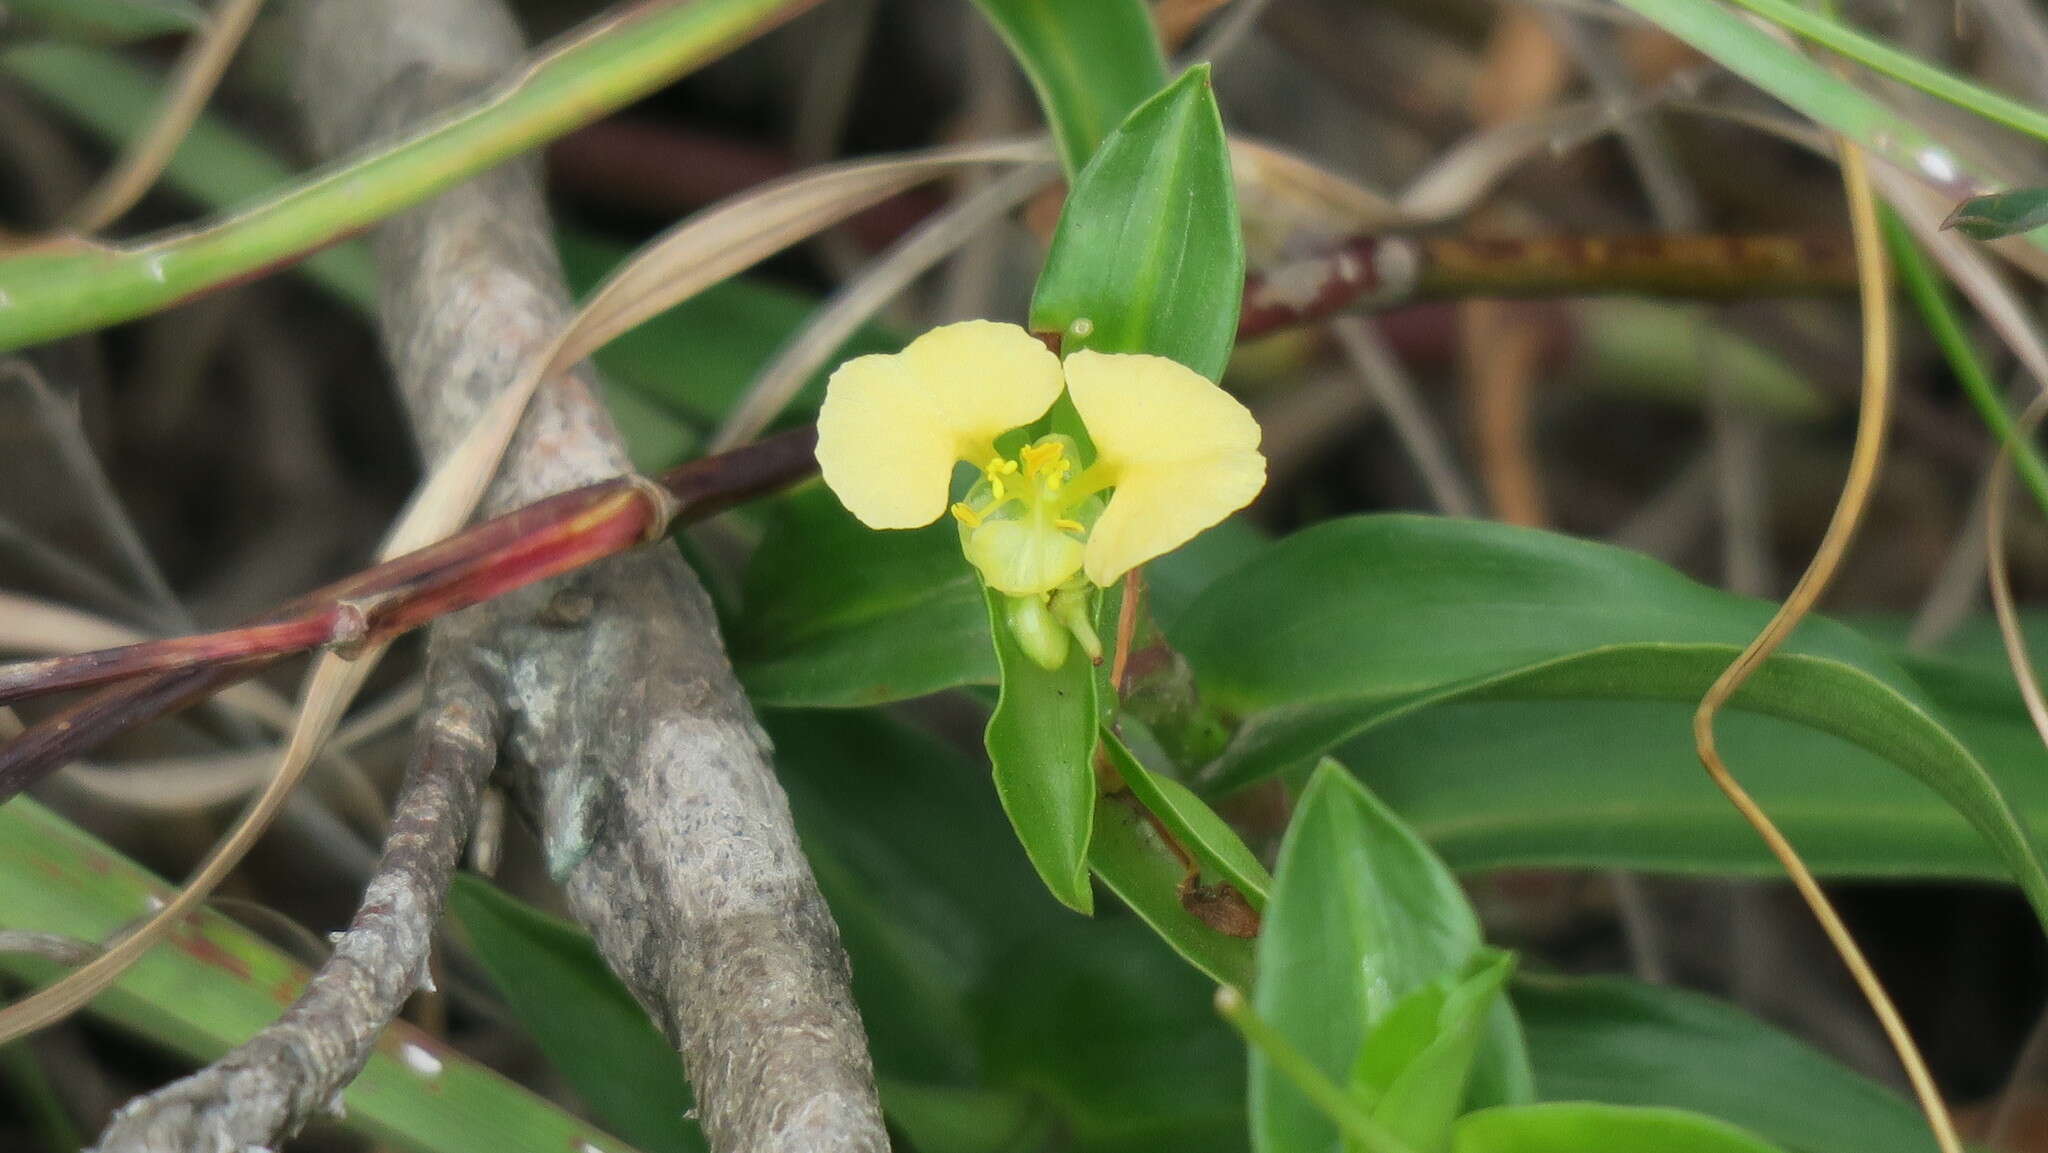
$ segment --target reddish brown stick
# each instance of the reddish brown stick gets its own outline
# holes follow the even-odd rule
[[[242,680],[283,656],[341,639],[353,643],[382,642],[435,618],[623,551],[649,536],[652,503],[632,480],[621,478],[550,497],[300,598],[258,624],[240,630],[79,655],[57,669],[74,680],[30,683],[17,697],[121,679],[119,683],[32,726],[0,750],[0,802],[106,739]],[[814,470],[815,430],[807,426],[671,470],[656,482],[676,502],[670,525],[699,520],[804,478]],[[53,663],[35,661],[0,669],[4,683],[20,683],[13,669]],[[355,613],[343,636],[333,635],[338,614]]]

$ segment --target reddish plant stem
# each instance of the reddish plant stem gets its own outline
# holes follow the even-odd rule
[[[32,726],[0,750],[0,803],[102,741],[242,680],[285,655],[339,641],[351,644],[382,642],[443,615],[616,554],[652,536],[653,501],[632,479],[619,478],[548,498],[299,598],[255,625],[227,632],[0,667],[0,684],[14,685],[13,699],[117,680],[121,682]],[[815,430],[807,426],[671,470],[656,482],[675,503],[665,526],[699,520],[804,478],[814,470]],[[15,672],[23,668],[46,672],[42,681]],[[349,617],[338,637],[335,625]]]

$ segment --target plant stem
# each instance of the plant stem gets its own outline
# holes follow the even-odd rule
[[[1369,1115],[1366,1110],[1270,1024],[1256,1014],[1240,991],[1228,985],[1218,987],[1215,999],[1217,1011],[1256,1049],[1343,1132],[1344,1136],[1368,1153],[1414,1153],[1410,1146]]]
[[[1969,341],[1940,277],[1896,214],[1888,210],[1882,215],[1886,237],[1902,282],[1962,386],[1985,423],[2013,459],[2014,464],[2043,511],[2048,513],[2048,469],[2037,447],[2021,432]]]
[[[308,256],[450,186],[640,98],[816,0],[688,0],[636,5],[544,53],[503,91],[369,156],[319,175],[205,228],[175,232],[141,245],[108,247],[72,242],[45,244],[0,262],[0,351],[128,320]]]
[[[1736,4],[1812,41],[1879,72],[1998,123],[2043,140],[2048,140],[2048,113],[1959,77],[1827,16],[1784,0],[1733,0]]]

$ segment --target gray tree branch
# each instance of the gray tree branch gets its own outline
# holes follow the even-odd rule
[[[492,669],[521,801],[538,826],[576,918],[681,1051],[696,1090],[702,1126],[717,1151],[886,1149],[870,1064],[837,933],[800,850],[763,736],[733,676],[704,590],[672,547],[639,549],[564,579],[482,606],[476,660]],[[565,321],[568,309],[533,163],[502,167],[386,224],[376,235],[383,337],[425,455],[437,460]],[[525,56],[517,31],[496,0],[301,0],[292,11],[309,132],[322,155],[336,156],[398,131],[517,73]],[[538,395],[485,504],[495,512],[628,468],[616,434],[586,371]]]
[[[434,638],[430,667],[434,682],[386,846],[354,920],[296,1002],[276,1021],[214,1064],[120,1109],[100,1138],[97,1153],[244,1153],[295,1133],[317,1110],[332,1109],[338,1093],[361,1071],[379,1034],[422,981],[452,872],[478,808],[479,795],[497,755],[497,708],[482,680],[465,664],[470,621],[457,621]]]

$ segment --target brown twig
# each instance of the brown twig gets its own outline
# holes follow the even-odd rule
[[[1853,256],[1845,238],[1828,236],[1647,234],[1614,237],[1572,236],[1479,239],[1437,236],[1375,235],[1350,237],[1321,252],[1248,277],[1240,320],[1241,340],[1307,324],[1350,309],[1381,310],[1430,300],[1484,297],[1535,297],[1622,294],[1704,299],[1850,292],[1856,283]]]

